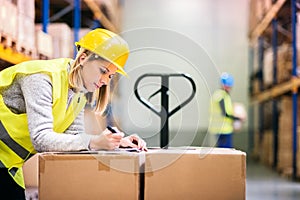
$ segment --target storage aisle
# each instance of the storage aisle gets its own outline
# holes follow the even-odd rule
[[[246,200],[263,200],[298,200],[300,196],[300,182],[294,182],[289,179],[285,177],[280,176],[276,171],[269,168],[260,163],[250,159],[247,159],[247,168],[246,191]]]

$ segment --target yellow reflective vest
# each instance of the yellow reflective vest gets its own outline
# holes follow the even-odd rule
[[[26,74],[43,73],[48,74],[51,78],[53,89],[52,93],[53,101],[52,111],[53,117],[53,128],[55,132],[62,133],[69,127],[79,113],[83,108],[86,102],[84,95],[80,93],[75,95],[71,103],[68,107],[67,102],[69,85],[68,78],[68,64],[72,59],[61,58],[60,59],[48,60],[34,60],[21,63],[8,68],[0,72],[0,88],[6,87],[12,84],[13,81],[17,74]],[[22,167],[25,161],[30,158],[30,156],[36,153],[36,152],[31,142],[28,127],[26,113],[22,114],[16,114],[10,111],[10,109],[4,103],[2,95],[0,93],[0,167],[8,168],[8,172],[21,187],[25,188],[23,176]]]
[[[220,101],[223,99],[224,101],[226,113],[229,115],[233,115],[233,108],[231,98],[230,96],[225,90],[219,89],[213,95],[211,99],[210,106],[210,118],[209,122],[210,122],[208,131],[213,134],[231,134],[233,131],[233,119],[229,117],[224,116],[221,109],[220,105]]]

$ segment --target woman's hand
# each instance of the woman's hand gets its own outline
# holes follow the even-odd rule
[[[124,136],[124,133],[117,130],[117,133],[113,133],[107,129],[105,129],[103,133],[98,136],[91,139],[89,147],[90,149],[97,150],[101,149],[112,150],[119,148],[121,141]]]
[[[136,148],[140,150],[146,151],[148,150],[146,146],[146,142],[137,135],[135,134],[128,136],[121,139],[120,146],[121,147],[129,147]]]
[[[96,137],[91,139],[89,147],[90,149],[97,150],[101,149],[112,150],[116,149],[120,147],[129,147],[136,148],[140,150],[147,151],[146,142],[142,139],[136,134],[131,135],[126,137],[124,137],[124,133],[119,131],[116,127],[112,127],[116,132],[117,133],[112,133],[109,129],[105,129],[103,133]]]

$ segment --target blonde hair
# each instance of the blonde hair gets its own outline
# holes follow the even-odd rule
[[[81,72],[82,65],[80,64],[79,59],[82,54],[85,53],[89,56],[95,54],[83,48],[80,48],[76,56],[75,60],[71,65],[69,76],[69,84],[71,89],[75,90],[75,92],[79,92],[83,90],[84,86],[83,80]],[[110,88],[109,85],[104,85],[92,93],[88,93],[88,95],[91,98],[87,97],[88,103],[93,104],[93,102],[97,102],[94,108],[94,112],[97,114],[103,114],[107,106],[109,99]]]

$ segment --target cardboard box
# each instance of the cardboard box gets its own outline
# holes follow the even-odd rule
[[[33,155],[30,159],[25,162],[22,168],[23,170],[24,179],[26,188],[33,187],[38,187],[38,154]]]
[[[174,200],[179,199],[197,199],[214,200],[218,199],[227,200],[241,200],[245,199],[246,185],[246,153],[232,149],[208,148],[197,148],[194,150],[164,150],[150,151],[146,154],[145,163],[144,198],[145,200],[160,199],[170,199]]]
[[[203,148],[189,147],[189,149],[181,149],[175,148],[150,150],[146,153],[114,152],[98,152],[95,154],[82,154],[44,153],[39,155],[39,199],[141,199],[206,199],[204,200],[217,199],[240,200],[245,199],[246,189],[246,153],[232,149],[210,148]]]
[[[48,199],[52,200],[67,199],[77,200],[90,199],[129,199],[133,200],[139,198],[139,154],[127,152],[97,152],[97,154],[84,153],[78,154],[76,153],[72,154],[44,153],[39,155],[39,199],[42,200]]]

